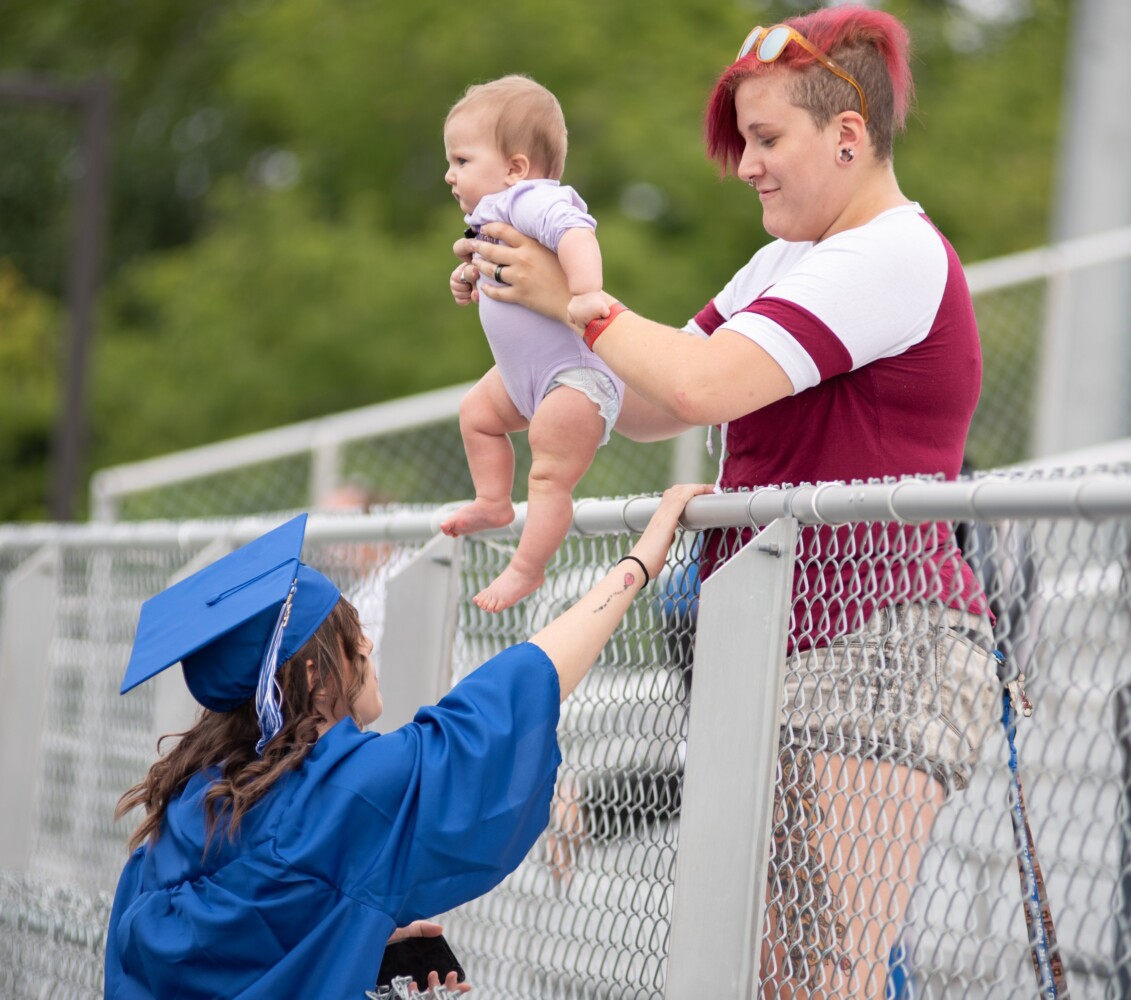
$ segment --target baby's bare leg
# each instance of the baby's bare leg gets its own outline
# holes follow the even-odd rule
[[[460,406],[460,427],[468,463],[476,493],[476,500],[457,510],[441,524],[440,529],[445,534],[453,537],[508,524],[515,518],[511,495],[514,473],[514,452],[507,433],[526,429],[527,423],[514,405],[506,391],[497,369],[493,367],[466,395]]]
[[[565,537],[572,519],[572,491],[591,463],[604,433],[604,421],[596,404],[576,389],[561,385],[546,395],[530,423],[529,439],[532,461],[529,479],[527,517],[516,553],[507,567],[491,584],[474,597],[474,601],[483,610],[497,612],[509,607],[538,588],[544,580],[545,568]]]

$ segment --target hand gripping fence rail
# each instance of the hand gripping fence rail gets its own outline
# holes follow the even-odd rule
[[[520,867],[493,892],[439,919],[480,998],[776,997],[784,982],[812,995],[908,998],[1131,996],[1131,532],[1131,470],[1006,474],[963,480],[801,486],[695,498],[664,571],[641,596],[583,684],[563,705],[559,733],[563,761],[546,832]],[[0,816],[0,997],[98,996],[107,909],[131,823],[112,821],[114,801],[152,762],[157,734],[182,730],[193,719],[178,677],[120,699],[117,692],[141,601],[173,580],[282,521],[283,514],[242,520],[0,526]],[[652,496],[577,501],[573,528],[537,593],[497,616],[482,613],[469,598],[507,564],[523,523],[456,541],[436,533],[444,508],[378,508],[368,515],[312,516],[304,558],[336,579],[375,635],[387,713],[376,729],[396,727],[495,652],[538,631],[625,554],[659,501]]]

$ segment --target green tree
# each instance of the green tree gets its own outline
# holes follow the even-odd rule
[[[53,430],[56,399],[56,352],[60,315],[52,299],[30,287],[11,262],[0,260],[0,426],[0,467],[6,471],[0,482],[0,509],[6,519],[40,517],[43,513],[49,450]]]
[[[722,180],[702,152],[701,113],[710,86],[752,24],[776,21],[800,5],[694,1],[657,7],[579,0],[565,9],[526,4],[499,14],[431,0],[406,5],[336,0],[177,0],[124,7],[119,0],[12,0],[0,40],[0,71],[31,71],[66,80],[104,72],[116,85],[115,159],[108,265],[92,375],[92,467],[123,462],[474,377],[490,362],[474,312],[454,308],[447,291],[451,244],[463,225],[443,181],[442,120],[466,85],[509,72],[527,72],[559,94],[572,135],[565,180],[580,189],[598,219],[608,287],[641,311],[673,323],[686,321],[765,240],[756,199],[739,182]],[[1057,132],[1068,4],[1031,0],[1012,17],[988,22],[969,1],[893,0],[890,8],[908,21],[916,44],[917,109],[895,155],[904,191],[921,202],[968,262],[1044,242]],[[7,111],[0,119],[7,163],[0,170],[0,257],[12,260],[26,287],[57,299],[64,270],[68,166],[74,162],[75,129],[61,119]],[[45,455],[11,445],[30,481],[45,481]],[[34,515],[43,508],[0,500],[0,518]],[[54,375],[48,373],[34,411],[54,406]],[[58,335],[41,332],[40,351],[53,349]],[[0,450],[15,432],[0,424]]]

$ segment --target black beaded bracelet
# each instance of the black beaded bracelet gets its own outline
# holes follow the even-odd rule
[[[636,563],[640,568],[644,575],[644,583],[642,584],[642,588],[648,585],[650,581],[650,576],[647,569],[643,563],[639,558],[632,555],[628,555],[617,561],[616,565],[620,565],[622,563],[630,560]]]

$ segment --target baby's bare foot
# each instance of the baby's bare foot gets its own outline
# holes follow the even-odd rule
[[[495,613],[506,609],[534,591],[544,582],[544,568],[539,567],[528,571],[517,568],[513,561],[496,579],[473,598],[474,603],[484,611]]]
[[[491,528],[502,527],[512,522],[515,516],[513,505],[509,499],[501,501],[491,501],[479,498],[455,511],[451,516],[441,523],[440,529],[443,534],[453,537],[464,535]]]

